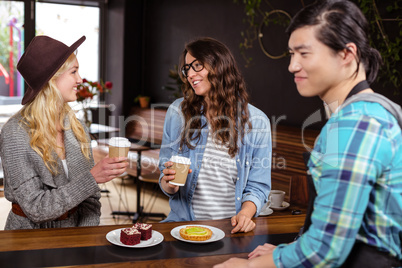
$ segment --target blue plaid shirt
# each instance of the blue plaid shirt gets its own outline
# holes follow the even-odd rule
[[[317,193],[312,216],[312,224],[307,232],[300,237],[296,242],[288,245],[280,245],[275,249],[273,257],[277,267],[335,267],[341,265],[347,258],[356,240],[376,247],[402,260],[401,248],[402,226],[402,137],[401,130],[395,118],[379,104],[359,101],[349,105],[332,115],[322,130],[311,156],[309,163],[309,168],[312,175]]]

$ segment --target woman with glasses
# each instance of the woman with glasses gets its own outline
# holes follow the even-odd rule
[[[240,259],[232,259],[217,267],[341,267],[349,268],[358,267],[372,267],[379,268],[402,267],[402,133],[402,108],[381,95],[375,93],[369,86],[375,79],[381,63],[381,57],[378,51],[370,46],[368,35],[368,23],[361,11],[352,1],[334,0],[320,2],[306,7],[296,14],[287,30],[290,36],[288,44],[291,56],[289,71],[293,73],[298,92],[303,96],[320,96],[332,114],[323,128],[312,152],[308,164],[317,194],[311,216],[311,224],[295,242],[276,246],[269,244],[257,247],[249,256],[250,260]]]
[[[165,121],[163,138],[159,163],[161,172],[160,187],[170,198],[171,211],[165,221],[186,221],[230,218],[233,228],[232,232],[249,232],[256,227],[251,218],[259,215],[270,191],[271,146],[270,125],[268,118],[263,112],[248,103],[248,96],[243,78],[229,49],[223,44],[213,38],[201,38],[187,44],[180,59],[181,77],[184,83],[183,90],[184,97],[177,100],[169,107]],[[175,176],[175,171],[169,168],[173,163],[169,161],[172,155],[186,156],[191,160],[190,171],[185,185],[180,187],[169,183]]]

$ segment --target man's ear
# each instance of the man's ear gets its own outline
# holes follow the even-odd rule
[[[355,43],[348,43],[347,45],[346,43],[346,48],[341,51],[340,54],[342,58],[345,62],[346,64],[350,64],[352,61],[356,61],[357,59],[357,47]]]

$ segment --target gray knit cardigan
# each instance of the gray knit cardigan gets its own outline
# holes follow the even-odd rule
[[[20,122],[21,116],[18,112],[2,127],[0,135],[0,152],[4,173],[4,191],[6,199],[11,202],[18,203],[27,217],[19,216],[10,211],[5,226],[5,230],[71,227],[82,226],[95,226],[99,224],[100,216],[100,189],[90,171],[94,164],[91,149],[91,158],[89,162],[81,152],[79,144],[72,130],[66,130],[64,136],[66,159],[68,170],[68,178],[64,170],[62,162],[58,157],[58,175],[53,176],[46,167],[42,159],[30,146],[29,136],[24,126]],[[66,212],[78,206],[78,210],[66,219],[59,221],[55,220]]]

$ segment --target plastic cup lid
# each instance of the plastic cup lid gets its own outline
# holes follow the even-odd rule
[[[191,163],[190,159],[186,157],[174,155],[170,159],[170,161],[177,163],[190,165]]]
[[[109,144],[110,146],[119,147],[129,147],[131,146],[131,142],[126,138],[122,137],[113,137],[109,139]]]

